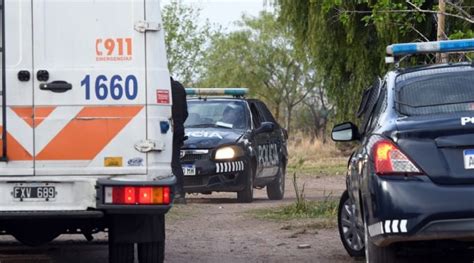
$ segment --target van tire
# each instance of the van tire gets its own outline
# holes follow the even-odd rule
[[[134,261],[134,243],[114,243],[109,241],[109,262],[112,263],[133,263]]]
[[[160,263],[164,262],[165,254],[165,241],[163,240],[164,241],[154,242],[142,243],[138,243],[138,259],[139,263]]]

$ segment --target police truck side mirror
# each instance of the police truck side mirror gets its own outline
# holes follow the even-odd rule
[[[255,133],[258,134],[262,133],[273,132],[275,130],[276,126],[274,123],[270,122],[262,122],[260,127],[257,129],[256,129]]]
[[[346,122],[341,124],[335,125],[332,131],[332,140],[338,142],[345,142],[350,141],[359,140],[360,137],[359,132],[357,126],[350,122]]]

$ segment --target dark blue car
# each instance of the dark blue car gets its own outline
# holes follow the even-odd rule
[[[254,188],[266,188],[269,199],[280,200],[284,197],[286,168],[288,159],[287,146],[287,134],[285,129],[281,128],[271,113],[263,102],[259,100],[245,98],[246,89],[187,89],[189,116],[185,123],[185,131],[187,138],[181,150],[181,159],[184,175],[184,190],[189,193],[236,192],[238,202],[252,202]]]
[[[442,64],[403,69],[398,68],[386,74],[384,78],[376,80],[372,86],[364,92],[358,115],[362,121],[359,127],[349,122],[335,126],[332,133],[333,141],[355,141],[359,143],[349,160],[347,176],[347,188],[340,201],[338,221],[340,235],[344,246],[351,256],[366,256],[368,262],[401,262],[400,253],[412,247],[437,245],[444,247],[469,248],[474,240],[474,63]],[[388,52],[395,57],[426,52],[473,51],[474,40],[461,40],[411,44],[389,45]]]

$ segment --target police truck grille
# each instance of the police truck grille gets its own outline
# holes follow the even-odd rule
[[[185,176],[184,179],[184,185],[187,186],[196,186],[203,185],[203,181],[202,177],[197,177]]]
[[[186,154],[182,159],[181,157],[181,162],[190,162],[200,160],[208,160],[209,158],[209,154]]]

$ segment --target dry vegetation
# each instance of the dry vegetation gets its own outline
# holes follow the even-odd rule
[[[306,198],[305,193],[305,186],[308,181],[314,180],[323,176],[341,176],[345,173],[347,164],[347,157],[337,148],[335,143],[331,141],[324,143],[319,140],[312,141],[302,136],[294,136],[288,143],[289,158],[287,178],[292,178],[292,185],[296,198],[293,203],[284,205],[276,208],[275,207],[252,210],[251,212],[256,217],[260,219],[274,220],[288,223],[283,229],[290,228],[294,230],[302,231],[302,234],[315,229],[328,228],[332,228],[336,226],[335,220],[337,212],[338,198],[329,193],[324,192],[320,199],[311,201]],[[314,192],[312,192],[312,198],[314,198]]]
[[[308,138],[300,134],[297,134],[288,141],[289,161],[288,166],[290,173],[295,172],[306,175],[339,175],[344,173],[346,169],[347,159],[348,158],[347,154],[343,153],[337,148],[335,143],[330,140],[324,143],[320,140],[314,140],[313,142]]]

